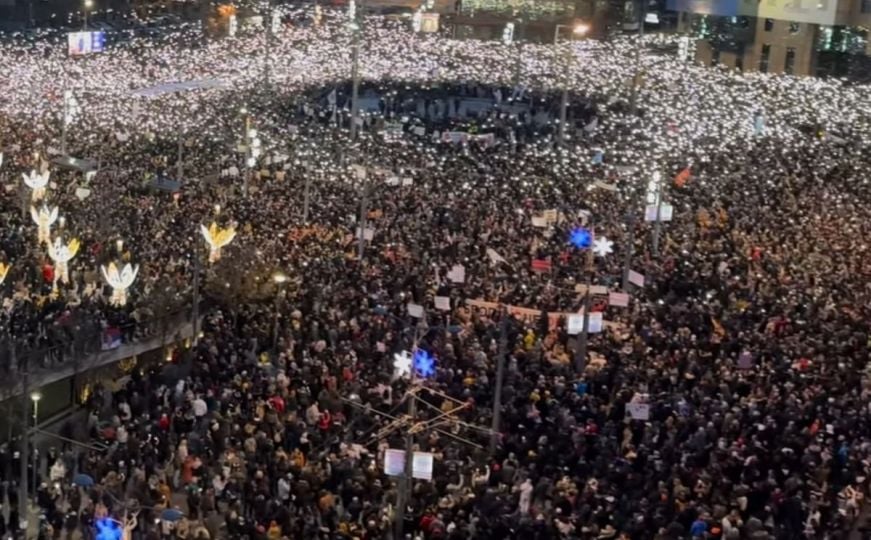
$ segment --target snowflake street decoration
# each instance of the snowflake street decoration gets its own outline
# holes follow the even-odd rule
[[[431,356],[428,352],[422,349],[417,349],[414,354],[413,359],[413,366],[418,375],[424,378],[429,378],[435,374],[435,358]]]
[[[56,288],[57,282],[69,283],[68,262],[77,254],[80,244],[78,239],[73,238],[68,244],[64,245],[60,237],[54,239],[54,243],[49,245],[48,253],[50,257],[55,263],[54,287]]]
[[[135,280],[140,266],[133,266],[129,263],[124,266],[120,272],[114,263],[111,263],[107,266],[101,266],[102,273],[108,284],[112,287],[113,291],[110,301],[111,304],[117,306],[125,306],[127,299],[127,290]]]
[[[404,350],[394,354],[394,359],[393,364],[395,377],[406,377],[411,374],[412,362],[412,358],[409,352]]]
[[[45,243],[47,246],[50,242],[50,227],[58,220],[58,206],[50,209],[44,204],[38,212],[35,207],[31,206],[30,210],[32,219],[38,227],[38,243],[40,244]]]
[[[584,249],[589,248],[593,240],[591,232],[584,228],[577,228],[572,230],[570,234],[569,241],[573,246],[579,249]]]
[[[118,523],[108,518],[103,518],[95,522],[97,533],[96,540],[122,540],[123,532]]]
[[[207,229],[205,225],[201,225],[201,231],[210,248],[209,262],[214,262],[220,259],[221,253],[221,249],[230,243],[234,238],[236,234],[235,228],[231,226],[225,229],[220,229],[214,221]]]
[[[601,257],[604,257],[609,254],[613,252],[613,242],[609,240],[605,236],[598,238],[593,242],[593,247],[592,249],[595,254]]]
[[[32,170],[29,174],[22,173],[25,184],[32,189],[32,200],[35,201],[41,200],[45,195],[46,189],[50,175],[49,170],[39,174],[36,170]]]

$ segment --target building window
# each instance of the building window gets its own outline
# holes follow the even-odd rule
[[[774,23],[774,19],[766,18],[764,22],[764,28],[766,32],[774,30],[773,29]]]
[[[795,48],[791,47],[787,48],[785,61],[784,68],[784,72],[789,75],[793,75],[795,70],[795,64],[796,52]]]
[[[828,0],[818,0],[817,5],[817,9],[820,10],[827,11],[829,6]]]
[[[861,12],[864,13],[871,13],[871,0],[862,0],[861,3]]]
[[[767,73],[769,68],[769,62],[770,56],[771,46],[767,44],[763,44],[761,53],[760,58],[758,71],[762,73]]]
[[[800,32],[801,28],[801,23],[795,22],[790,22],[789,25],[789,30],[790,34],[796,34]]]

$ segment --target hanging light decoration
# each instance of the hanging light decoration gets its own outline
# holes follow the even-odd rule
[[[71,239],[67,244],[63,243],[60,237],[57,237],[52,244],[49,245],[48,253],[50,257],[55,263],[55,268],[54,287],[56,290],[57,282],[69,283],[68,263],[77,253],[80,246],[79,240],[75,238]]]
[[[31,215],[33,220],[38,227],[38,243],[40,244],[44,243],[47,245],[51,242],[50,235],[50,227],[58,220],[58,207],[49,208],[45,204],[38,212],[35,207],[31,205]]]
[[[4,263],[0,263],[0,286],[4,283],[9,271],[11,268],[11,264]]]
[[[128,263],[124,265],[120,272],[114,261],[107,266],[101,266],[102,273],[106,281],[113,288],[113,293],[110,299],[111,304],[117,306],[125,306],[127,299],[127,290],[132,285],[138,275],[139,265],[134,266]]]
[[[231,226],[224,229],[219,228],[216,222],[213,222],[208,229],[205,225],[201,225],[201,231],[210,248],[209,262],[214,262],[220,259],[221,253],[221,249],[227,245],[235,238],[236,232],[235,227]]]
[[[45,195],[50,175],[50,171],[45,171],[39,174],[36,170],[32,170],[29,174],[22,173],[23,178],[26,185],[32,189],[32,201],[40,201]]]

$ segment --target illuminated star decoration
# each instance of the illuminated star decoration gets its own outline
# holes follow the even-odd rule
[[[116,522],[108,518],[104,518],[99,520],[95,523],[97,530],[96,540],[122,540],[122,530]]]
[[[422,349],[417,349],[414,354],[413,359],[413,366],[418,375],[424,378],[429,378],[435,374],[435,358],[431,356],[428,352]]]
[[[590,231],[584,228],[577,228],[572,230],[570,234],[569,241],[573,246],[579,249],[585,249],[590,247],[593,241],[592,235]]]
[[[603,236],[594,240],[592,250],[597,256],[604,257],[613,252],[613,242]]]
[[[393,360],[394,374],[397,377],[406,377],[411,374],[412,358],[408,351],[403,350],[403,351],[394,354],[394,362]]]

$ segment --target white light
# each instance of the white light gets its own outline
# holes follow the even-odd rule
[[[403,351],[394,354],[394,362],[393,360],[394,373],[396,377],[406,377],[411,374],[412,362],[412,355],[407,351]]]
[[[36,402],[40,401],[41,397],[41,394],[37,392],[33,392],[32,394],[31,392],[30,399],[35,402]]]
[[[602,236],[594,240],[592,250],[595,254],[601,257],[604,257],[613,252],[613,242]]]

